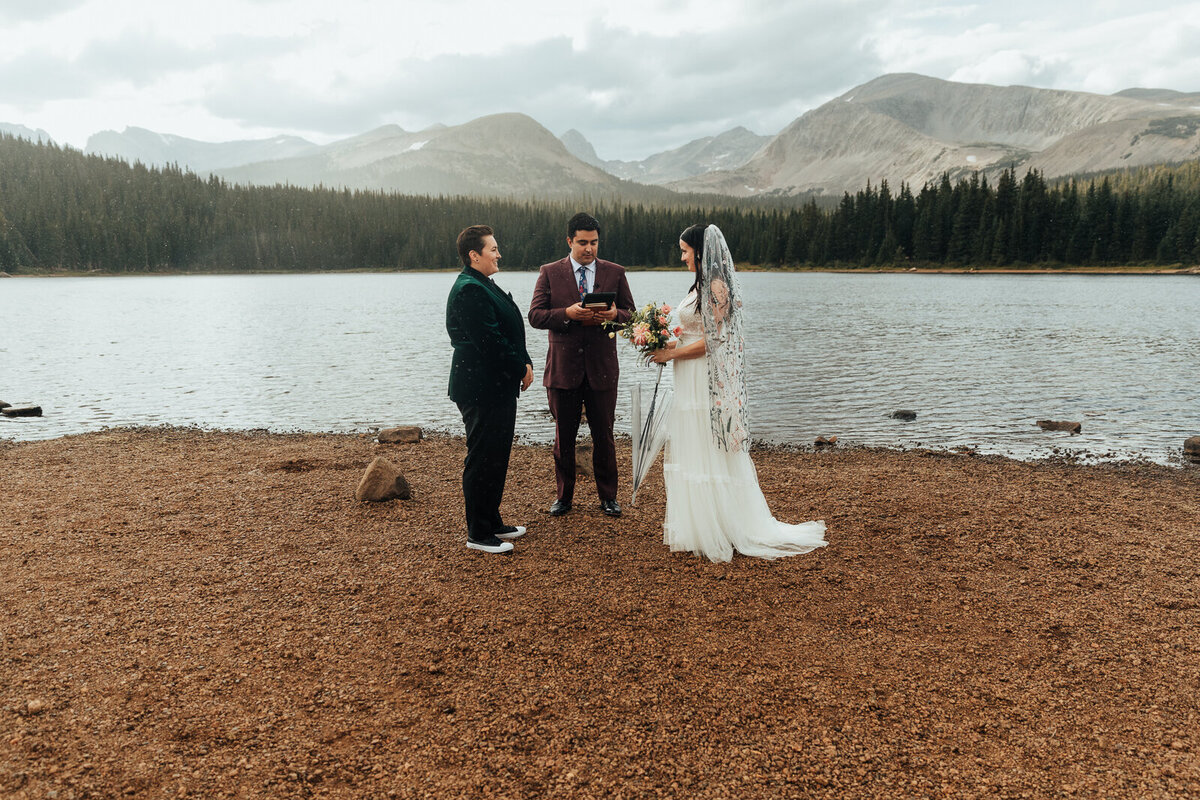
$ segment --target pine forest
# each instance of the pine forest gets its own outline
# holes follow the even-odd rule
[[[464,226],[481,222],[495,227],[507,270],[533,269],[565,252],[565,222],[574,211],[590,210],[602,221],[602,256],[634,268],[677,265],[679,232],[696,221],[719,224],[740,263],[772,268],[1167,266],[1200,264],[1200,162],[1052,182],[1035,173],[1007,169],[990,180],[976,173],[953,182],[948,175],[918,188],[872,184],[826,208],[809,199],[789,207],[781,200],[688,199],[675,207],[543,203],[508,200],[409,196],[348,190],[239,186],[174,167],[154,168],[7,136],[0,137],[0,270],[11,274],[53,272],[212,272],[429,269],[459,266],[453,239]]]

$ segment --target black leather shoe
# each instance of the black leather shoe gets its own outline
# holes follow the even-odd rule
[[[600,500],[600,506],[604,514],[611,516],[616,517],[621,516],[621,508],[615,499],[609,500]]]
[[[571,502],[558,499],[552,505],[549,510],[549,514],[553,516],[560,516],[566,514],[571,510],[572,506]]]

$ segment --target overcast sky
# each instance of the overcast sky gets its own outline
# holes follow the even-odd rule
[[[391,122],[413,131],[435,123],[454,125],[494,112],[523,111],[557,134],[576,127],[594,144],[601,158],[637,159],[739,125],[772,135],[801,113],[889,71],[914,72],[952,80],[1109,93],[1135,86],[1200,91],[1200,2],[1058,2],[1043,0],[926,3],[907,0],[606,0],[598,3],[459,0],[0,0],[0,121],[46,129],[57,141],[82,148],[92,132],[136,126],[213,142],[291,133],[323,144]]]

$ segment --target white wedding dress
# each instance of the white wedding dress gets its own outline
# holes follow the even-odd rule
[[[746,449],[723,449],[714,440],[711,419],[708,356],[698,358],[674,360],[674,400],[668,416],[664,463],[665,502],[664,543],[674,551],[689,551],[714,561],[730,561],[735,551],[747,556],[771,559],[805,553],[826,545],[824,521],[787,524],[774,519],[759,486],[756,469]],[[680,328],[679,348],[705,338],[701,315],[696,312],[696,295],[693,291],[678,307]]]

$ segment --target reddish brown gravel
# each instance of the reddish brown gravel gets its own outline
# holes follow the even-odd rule
[[[437,437],[412,445],[379,445],[362,436],[138,430],[15,444],[0,440],[0,798],[167,797],[956,797],[1200,797],[1200,469],[1039,464],[917,451],[755,452],[771,507],[786,521],[827,520],[829,548],[774,563],[742,558],[720,565],[669,552],[661,545],[662,491],[658,474],[620,521],[604,517],[581,485],[575,514],[552,519],[553,472],[547,447],[515,448],[505,513],[531,530],[510,557],[467,551],[459,504],[462,441]],[[353,500],[364,466],[381,453],[405,469],[414,498],[374,505]]]

